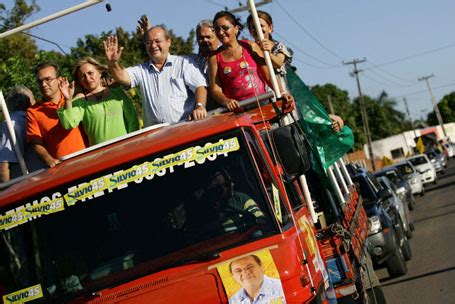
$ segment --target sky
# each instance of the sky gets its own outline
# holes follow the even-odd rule
[[[455,0],[371,0],[365,1],[343,0],[275,0],[259,8],[272,14],[274,26],[274,39],[281,41],[293,49],[294,53],[293,63],[304,82],[308,85],[331,83],[348,92],[351,99],[359,96],[356,81],[350,74],[354,65],[343,64],[357,59],[366,61],[358,64],[362,94],[376,98],[383,91],[396,100],[398,110],[405,112],[403,98],[407,99],[412,119],[425,118],[433,109],[430,94],[425,81],[417,81],[422,77],[435,75],[428,79],[436,101],[455,90],[455,17]],[[202,19],[212,19],[217,11],[236,8],[248,1],[220,0],[109,0],[113,11],[107,13],[104,2],[34,28],[30,33],[57,43],[67,52],[76,44],[77,39],[89,34],[95,35],[120,27],[128,31],[134,31],[139,17],[145,13],[149,16],[153,24],[164,24],[178,35],[186,38],[190,30]],[[26,21],[32,21],[84,2],[86,0],[35,0],[42,10]],[[54,45],[37,40],[38,47],[45,50],[59,50]],[[245,22],[248,12],[236,14]],[[14,0],[6,0],[6,8],[11,8]],[[242,32],[248,37],[248,31]]]

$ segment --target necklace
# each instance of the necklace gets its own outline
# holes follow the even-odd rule
[[[241,47],[239,44],[235,49],[231,50],[226,49],[226,52],[228,56],[233,58],[236,59],[236,56],[235,55],[238,49],[241,49]]]

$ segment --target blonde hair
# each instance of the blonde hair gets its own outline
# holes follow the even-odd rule
[[[87,57],[83,59],[78,61],[75,66],[73,70],[73,77],[75,81],[77,86],[80,90],[85,91],[84,87],[81,84],[79,80],[79,76],[78,74],[81,67],[86,64],[90,64],[96,68],[101,75],[102,86],[109,87],[114,83],[114,81],[108,72],[108,67],[104,65],[103,65],[95,59],[91,57]]]

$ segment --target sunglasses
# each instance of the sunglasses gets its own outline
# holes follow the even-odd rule
[[[220,26],[216,26],[214,27],[214,31],[217,32],[223,31],[226,32],[230,30],[233,26],[226,25],[222,25]]]

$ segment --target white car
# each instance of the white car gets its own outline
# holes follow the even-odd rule
[[[406,179],[411,187],[412,193],[413,194],[420,194],[421,196],[425,195],[425,189],[423,185],[422,178],[420,174],[414,166],[409,161],[405,160],[403,161],[398,163],[393,166],[398,169],[398,170]]]
[[[408,159],[420,174],[421,175],[423,184],[434,183],[438,182],[437,181],[437,177],[435,168],[432,164],[426,154],[420,154],[416,155],[409,158]]]

